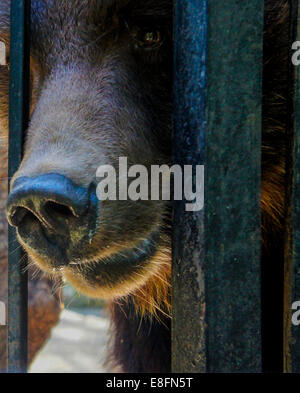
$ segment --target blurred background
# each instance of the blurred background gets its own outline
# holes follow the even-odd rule
[[[29,372],[34,373],[100,373],[109,371],[104,365],[106,358],[108,339],[109,320],[105,310],[105,303],[101,301],[91,299],[79,294],[71,287],[66,285],[63,290],[63,298],[64,308],[61,314],[59,322],[52,330],[50,339],[38,354],[31,365]]]

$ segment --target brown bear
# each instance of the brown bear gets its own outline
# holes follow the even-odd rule
[[[109,300],[113,325],[112,362],[126,372],[170,372],[170,336],[171,210],[169,201],[98,201],[96,194],[96,174],[98,166],[107,164],[117,167],[119,157],[128,157],[128,165],[141,164],[149,168],[152,164],[171,164],[172,97],[172,23],[173,7],[172,0],[33,0],[31,19],[31,122],[26,134],[25,152],[22,164],[12,180],[7,212],[9,222],[17,228],[19,241],[28,253],[31,262],[54,277],[63,277],[84,294]],[[286,109],[285,72],[280,65],[280,55],[288,49],[286,45],[288,8],[285,1],[267,1],[265,43],[272,39],[273,45],[265,47],[264,91],[267,97],[264,101],[262,200],[262,222],[265,256],[271,259],[282,252],[282,231],[284,188],[284,136]],[[5,142],[7,135],[8,95],[8,70],[0,69],[0,128]],[[0,0],[0,39],[9,45],[9,0]]]
[[[29,275],[30,279],[28,289],[29,306],[28,347],[28,360],[30,364],[35,356],[45,343],[50,335],[51,329],[58,321],[61,309],[60,294],[60,290],[57,283],[45,276],[42,273],[37,267],[29,268]],[[7,118],[3,117],[3,107],[1,107],[0,134],[0,302],[7,304],[7,221],[5,212],[5,208],[8,192],[8,181],[7,177],[8,165],[8,154],[6,136],[3,140],[3,131],[7,129]],[[7,348],[6,344],[7,334],[6,326],[0,326],[0,373],[6,371],[7,359]],[[7,90],[1,90],[7,87],[8,67],[4,65],[0,65],[0,87],[2,94],[6,94]],[[15,248],[20,247],[16,244]]]
[[[32,1],[31,52],[31,123],[27,132],[24,159],[12,182],[12,190],[16,190],[23,180],[35,179],[42,195],[49,187],[44,218],[18,197],[16,210],[9,219],[10,223],[18,226],[18,238],[33,262],[52,276],[61,275],[80,291],[90,296],[112,299],[111,311],[117,328],[115,336],[115,357],[125,371],[168,371],[170,366],[169,316],[170,310],[170,264],[169,217],[164,201],[108,201],[96,203],[94,182],[97,168],[102,164],[116,164],[121,156],[128,157],[128,165],[139,163],[147,166],[169,162],[171,149],[172,77],[172,3],[168,1],[64,1]],[[1,130],[7,133],[8,71],[0,75]],[[9,1],[0,0],[0,38],[9,46]],[[52,222],[43,227],[38,217],[43,221],[51,217]],[[21,225],[14,221],[18,215]]]

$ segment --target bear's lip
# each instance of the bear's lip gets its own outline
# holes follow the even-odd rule
[[[126,249],[121,252],[117,252],[109,257],[94,259],[94,261],[76,261],[71,266],[70,264],[57,273],[61,275],[63,279],[68,282],[78,291],[89,297],[106,299],[110,299],[123,297],[133,293],[137,289],[142,287],[153,274],[155,275],[161,265],[159,261],[160,252],[164,249],[164,238],[162,233],[158,232],[150,235],[146,240],[137,243],[137,246],[130,249]]]
[[[78,270],[82,273],[84,269],[89,273],[98,271],[105,270],[113,269],[117,267],[123,271],[123,266],[126,266],[126,270],[131,267],[132,269],[136,266],[140,267],[144,264],[155,255],[158,247],[160,236],[159,232],[154,232],[146,239],[138,243],[135,247],[124,249],[104,258],[99,258],[86,261],[71,261],[67,266],[60,269],[61,270],[69,269],[74,270]]]

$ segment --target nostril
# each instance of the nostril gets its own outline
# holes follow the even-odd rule
[[[10,224],[17,227],[23,224],[23,221],[27,223],[32,223],[36,220],[40,221],[43,227],[51,228],[52,232],[63,232],[67,233],[68,225],[70,230],[77,225],[75,223],[83,222],[88,224],[90,221],[91,204],[93,200],[93,194],[89,188],[80,187],[64,176],[56,174],[45,174],[34,177],[21,177],[16,180],[7,201],[7,217]],[[26,215],[30,214],[31,218]]]
[[[18,227],[24,219],[30,216],[35,219],[36,219],[35,215],[29,210],[27,208],[18,206],[11,210],[11,211],[9,215],[10,221],[12,225]]]
[[[68,206],[52,201],[48,201],[44,206],[45,209],[47,213],[51,216],[61,216],[65,218],[69,218],[75,216],[76,216],[73,210]]]

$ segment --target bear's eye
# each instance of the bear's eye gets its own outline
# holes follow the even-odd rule
[[[136,28],[132,33],[135,43],[138,47],[146,49],[155,49],[161,46],[163,42],[163,35],[161,31],[160,30]]]

